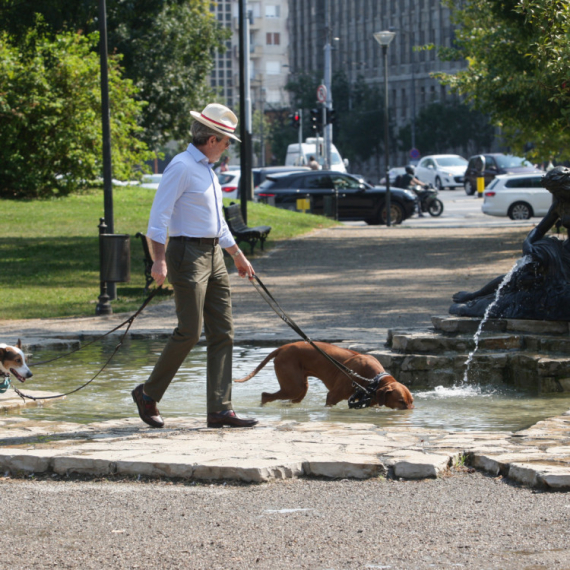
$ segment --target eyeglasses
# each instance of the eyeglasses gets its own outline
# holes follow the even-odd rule
[[[232,143],[232,141],[228,136],[225,142],[225,148],[229,148],[229,147]],[[222,139],[221,139],[217,142],[221,142],[224,140]]]

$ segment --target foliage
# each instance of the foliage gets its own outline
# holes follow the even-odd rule
[[[107,0],[108,53],[122,54],[126,77],[132,80],[138,90],[137,99],[149,103],[143,110],[140,122],[144,129],[143,139],[154,151],[171,139],[187,141],[191,118],[189,111],[199,109],[212,97],[212,90],[205,84],[213,65],[212,50],[228,49],[224,44],[231,32],[219,25],[210,10],[211,1],[205,0]],[[20,44],[24,42],[29,29],[34,28],[36,16],[41,15],[52,37],[64,30],[77,31],[88,34],[99,29],[98,3],[86,0],[32,0],[24,11],[19,0],[0,0],[1,14],[0,29],[5,30]]]
[[[98,218],[103,214],[103,196],[101,190],[90,190],[81,194],[36,201],[2,200],[3,221],[0,231],[0,257],[11,270],[0,272],[0,289],[2,297],[3,318],[17,319],[21,318],[93,315],[99,292]],[[144,271],[142,247],[134,235],[137,231],[145,231],[154,194],[152,190],[135,187],[120,187],[114,189],[115,228],[122,233],[131,234],[131,282],[118,284],[118,300],[112,302],[114,312],[131,311],[137,308],[144,298]],[[267,205],[248,202],[248,220],[251,226],[266,224],[273,226],[264,250],[271,249],[277,241],[301,235],[320,227],[329,227],[338,223],[325,218],[276,208]]]
[[[425,155],[437,153],[441,148],[452,148],[455,152],[462,153],[466,156],[489,150],[494,139],[494,128],[488,121],[488,117],[457,100],[442,102],[434,102],[421,109],[416,119],[416,133],[415,140],[417,148]],[[409,124],[399,130],[400,150],[406,150],[412,148],[411,132],[411,125]]]
[[[439,50],[443,58],[466,58],[468,67],[454,75],[438,74],[440,79],[462,95],[479,110],[491,116],[492,121],[501,127],[503,137],[516,153],[524,152],[535,161],[570,157],[569,135],[570,89],[567,66],[570,55],[570,2],[560,0],[443,0],[453,11],[453,19],[458,26],[455,48]]]
[[[298,129],[291,126],[288,110],[281,112],[276,111],[271,113],[272,132],[270,141],[271,145],[272,159],[267,161],[279,165],[285,164],[286,156],[288,145],[298,142],[299,134]],[[308,121],[305,114],[303,121]]]
[[[26,37],[27,50],[14,46],[6,33],[0,33],[0,135],[2,142],[0,149],[0,197],[42,197],[58,194],[66,194],[77,189],[101,175],[102,138],[99,60],[93,50],[98,40],[97,34],[86,36],[70,33],[61,34],[50,40],[34,29]],[[131,81],[121,77],[118,57],[112,57],[109,64],[109,87],[110,91],[112,148],[115,177],[128,179],[134,177],[136,166],[151,157],[145,145],[137,138],[141,130],[137,123],[143,104],[134,100],[136,89]]]

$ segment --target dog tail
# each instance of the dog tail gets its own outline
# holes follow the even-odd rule
[[[253,377],[262,369],[263,369],[266,364],[276,357],[281,348],[278,348],[269,354],[251,373],[244,377],[240,379],[235,379],[234,382],[241,383],[247,381]]]

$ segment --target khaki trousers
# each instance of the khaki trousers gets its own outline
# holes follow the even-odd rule
[[[212,413],[231,409],[233,326],[229,279],[225,265],[222,250],[219,245],[214,246],[179,240],[170,240],[166,252],[168,279],[173,286],[178,324],[168,341],[152,372],[144,386],[145,393],[155,400],[159,402],[186,357],[198,341],[204,325],[207,347],[207,412]]]

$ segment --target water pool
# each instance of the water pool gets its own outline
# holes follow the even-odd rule
[[[256,417],[262,422],[266,420],[354,422],[374,423],[379,426],[442,428],[452,431],[463,430],[517,430],[526,428],[540,420],[566,412],[570,407],[570,394],[556,394],[541,396],[502,387],[484,387],[470,386],[413,391],[416,409],[404,411],[375,408],[350,411],[345,400],[332,408],[325,408],[326,389],[319,379],[309,379],[309,391],[302,403],[274,402],[261,407],[259,403],[262,390],[273,392],[279,388],[271,362],[259,374],[246,383],[233,385],[234,408],[240,415]],[[67,421],[85,423],[138,416],[130,392],[138,384],[146,380],[164,344],[164,340],[127,340],[106,370],[86,388],[60,401],[55,401],[7,412],[32,420]],[[35,376],[26,382],[22,389],[64,392],[76,388],[93,376],[110,356],[116,344],[113,340],[95,344],[52,363],[32,368]],[[187,359],[158,407],[165,419],[176,417],[206,418],[206,348],[198,345]],[[234,350],[234,378],[239,378],[250,372],[274,348],[237,345]],[[58,352],[38,351],[31,356],[30,364],[56,356]]]

